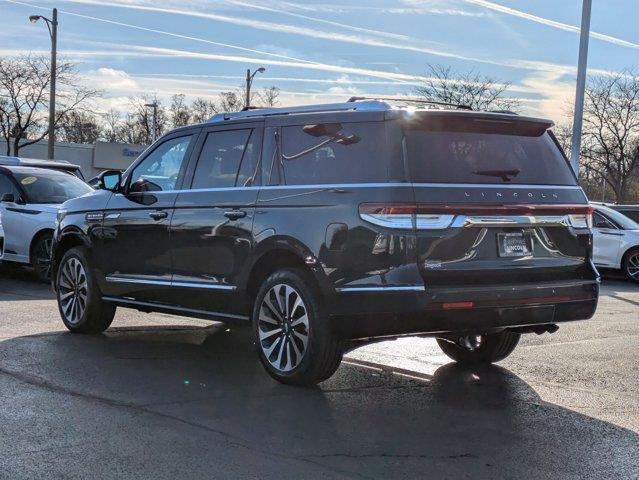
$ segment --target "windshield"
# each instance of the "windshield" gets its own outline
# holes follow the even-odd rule
[[[25,173],[21,173],[14,172],[14,176],[26,194],[26,199],[28,203],[41,204],[57,204],[65,202],[67,200],[81,196],[94,190],[90,186],[75,176],[60,172],[43,170],[42,172],[35,173],[31,172]]]
[[[501,132],[498,127],[493,131],[485,131],[465,130],[457,125],[450,129],[438,127],[437,131],[424,128],[410,128],[405,131],[406,149],[412,182],[424,183],[468,183],[472,184],[499,183],[542,185],[575,185],[576,183],[569,166],[558,147],[547,132],[543,132],[539,135],[528,135],[524,133]]]
[[[623,214],[613,209],[606,207],[602,206],[598,206],[596,210],[599,210],[606,216],[618,225],[625,230],[639,230],[639,224]]]

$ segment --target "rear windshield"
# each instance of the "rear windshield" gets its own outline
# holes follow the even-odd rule
[[[440,123],[436,131],[425,128],[405,128],[406,152],[412,181],[422,183],[468,183],[472,184],[499,183],[545,185],[576,185],[575,179],[567,162],[548,132],[522,129],[501,130],[497,125],[492,131],[460,128],[442,129]]]

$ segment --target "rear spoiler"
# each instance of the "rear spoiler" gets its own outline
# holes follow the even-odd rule
[[[554,122],[547,119],[521,116],[503,113],[454,111],[428,111],[410,114],[405,116],[406,126],[410,129],[422,129],[432,131],[464,132],[469,133],[494,133],[499,134],[538,137],[554,126]]]

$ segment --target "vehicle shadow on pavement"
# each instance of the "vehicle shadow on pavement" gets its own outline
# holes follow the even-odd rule
[[[0,263],[0,291],[3,295],[0,296],[0,301],[7,300],[40,300],[53,298],[53,293],[49,284],[35,280],[32,270],[16,265],[9,265]]]
[[[215,323],[209,327],[163,327],[115,328],[97,336],[54,333],[14,338],[0,343],[0,465],[9,478],[55,477],[128,478],[550,478],[629,478],[637,474],[639,436],[634,432],[542,401],[532,387],[504,367],[465,369],[450,363],[419,379],[344,363],[334,377],[314,389],[283,386],[268,378],[257,359],[248,329],[234,329]]]

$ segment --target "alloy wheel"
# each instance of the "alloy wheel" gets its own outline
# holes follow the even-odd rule
[[[265,357],[274,368],[282,372],[289,372],[299,365],[307,351],[309,335],[309,325],[308,312],[300,293],[290,285],[282,284],[277,284],[270,289],[264,297],[260,306],[258,322],[258,330],[260,347]]]
[[[627,265],[626,269],[629,276],[636,281],[639,281],[639,252],[637,252],[628,257]]]
[[[60,272],[58,276],[58,298],[62,312],[67,322],[71,324],[77,324],[82,317],[87,306],[88,288],[87,275],[81,262],[76,257],[70,257],[60,268]]]
[[[51,270],[51,255],[52,239],[49,236],[38,243],[35,253],[35,266],[38,276],[43,279],[47,279],[50,278]]]

